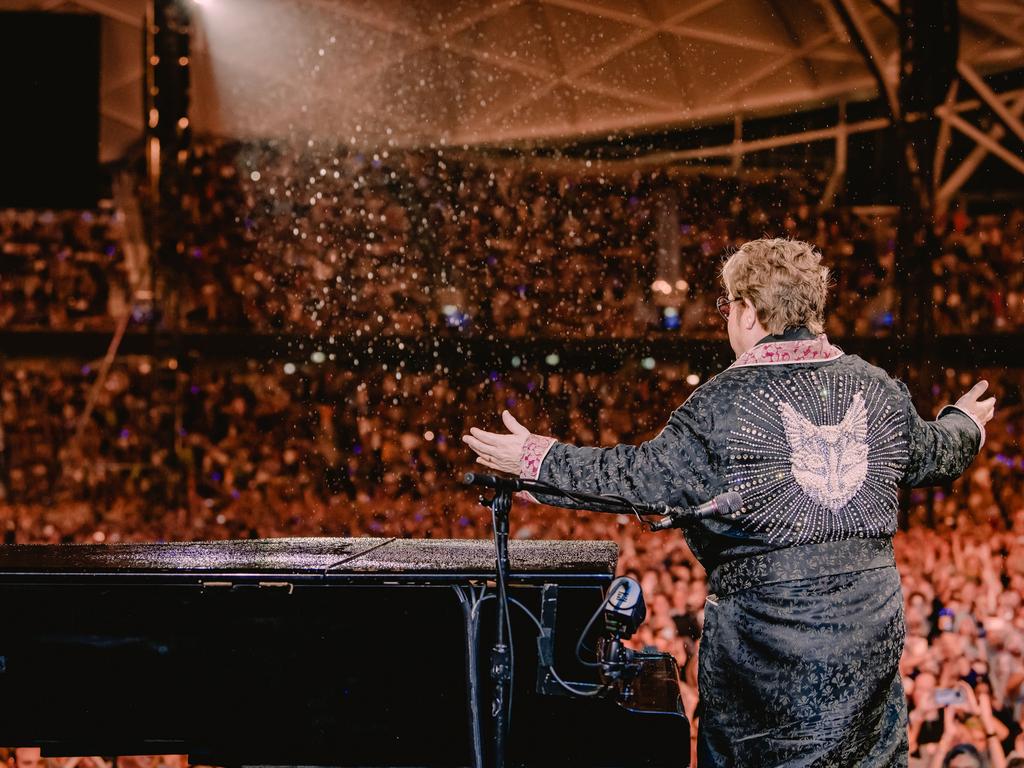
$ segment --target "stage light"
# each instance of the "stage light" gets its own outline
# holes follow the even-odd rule
[[[672,293],[672,289],[669,283],[665,280],[657,278],[651,286],[652,291],[669,295]]]

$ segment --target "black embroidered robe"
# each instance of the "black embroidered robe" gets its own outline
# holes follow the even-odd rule
[[[709,588],[725,592],[707,597],[699,660],[699,766],[834,766],[838,768],[903,766],[907,764],[906,705],[897,667],[905,640],[901,583],[891,555],[891,539],[897,528],[897,487],[944,483],[961,475],[984,443],[984,427],[957,406],[946,406],[933,421],[919,417],[905,385],[858,357],[846,353],[804,328],[765,339],[699,388],[670,417],[662,432],[646,443],[605,448],[578,447],[533,435],[524,447],[521,473],[571,490],[619,495],[640,501],[683,506],[699,504],[729,489],[741,493],[745,509],[733,518],[689,522],[682,530],[694,553],[709,573]]]

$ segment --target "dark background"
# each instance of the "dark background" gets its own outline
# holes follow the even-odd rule
[[[0,93],[4,94],[5,112],[0,118],[0,207],[78,208],[95,206],[98,194],[100,19],[92,14],[0,13]]]

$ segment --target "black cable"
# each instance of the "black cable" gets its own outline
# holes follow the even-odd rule
[[[602,613],[604,606],[604,600],[591,617],[587,624],[584,628],[579,637],[575,649],[576,659],[585,666],[594,668],[602,666],[596,662],[589,662],[583,659],[581,652],[581,648],[586,636],[595,622],[598,616]]]
[[[599,686],[591,691],[585,691],[574,688],[564,681],[558,674],[553,665],[548,667],[548,669],[554,679],[566,690],[574,695],[584,697],[593,697],[602,695],[613,687],[609,685]],[[509,598],[510,602],[521,608],[534,623],[538,630],[538,637],[543,635],[543,626],[537,617],[522,603],[514,598]]]
[[[621,502],[629,506],[631,510],[641,525],[651,527],[652,524],[643,518],[641,514],[635,507],[632,501],[624,497],[612,494],[606,494],[607,497]]]
[[[602,695],[614,688],[609,684],[601,685],[590,691],[581,690],[573,687],[561,678],[553,666],[549,666],[548,669],[555,681],[567,691],[573,695],[583,697],[594,697]],[[517,606],[531,619],[538,629],[538,637],[542,636],[543,632],[543,627],[540,621],[528,607],[515,598],[509,598],[509,602]],[[481,596],[476,604],[477,606],[481,603],[487,600],[496,599],[496,595],[490,595],[483,597],[481,592]]]

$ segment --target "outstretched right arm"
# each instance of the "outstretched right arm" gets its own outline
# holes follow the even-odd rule
[[[909,434],[909,460],[903,479],[905,485],[917,487],[951,482],[963,473],[978,453],[985,440],[985,424],[991,419],[994,412],[995,397],[981,401],[977,400],[989,385],[983,380],[976,384],[953,405],[945,406],[933,422],[921,418],[911,400],[909,391],[903,382],[898,382],[903,398],[902,406],[907,418]]]

